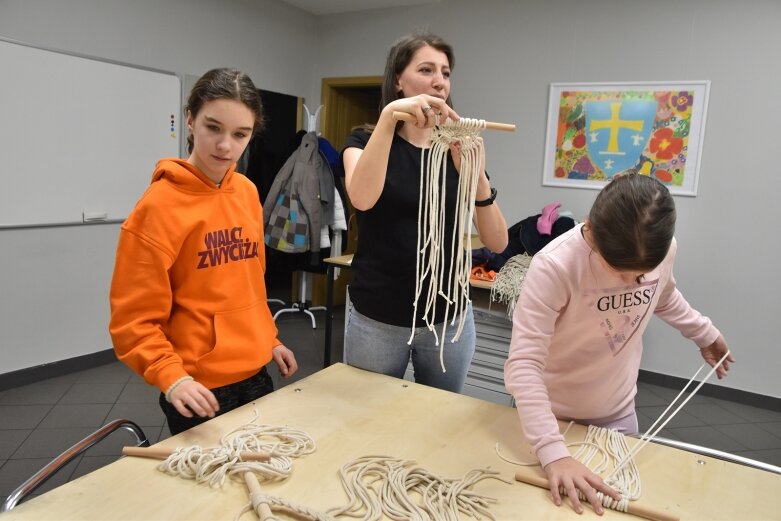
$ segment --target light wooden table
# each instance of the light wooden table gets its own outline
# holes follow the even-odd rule
[[[471,469],[490,467],[511,481],[518,468],[497,458],[494,447],[498,441],[506,457],[529,460],[528,448],[521,439],[519,420],[514,409],[337,364],[242,407],[156,445],[168,447],[216,444],[221,435],[251,419],[255,408],[260,412],[260,423],[296,427],[311,433],[318,445],[316,453],[294,460],[293,476],[285,482],[262,485],[266,492],[321,511],[344,504],[345,496],[336,473],[344,463],[365,455],[383,455],[412,460],[437,475],[459,478]],[[125,458],[22,504],[0,516],[0,520],[202,520],[231,519],[248,502],[244,483],[232,480],[219,490],[156,471],[156,461],[142,458]],[[781,489],[781,476],[651,443],[637,458],[643,491],[640,502],[688,519],[780,519],[776,495]],[[514,481],[510,484],[487,479],[474,486],[477,492],[499,499],[491,508],[498,520],[549,519],[598,519],[591,510],[580,517],[568,507],[554,507],[547,491]],[[638,519],[616,511],[607,511],[602,519]],[[568,439],[582,439],[585,429],[577,425],[570,430]],[[258,519],[249,512],[241,520]],[[542,474],[538,467],[528,471]]]

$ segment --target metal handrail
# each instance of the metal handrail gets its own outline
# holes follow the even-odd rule
[[[652,442],[711,457],[755,468],[777,474],[781,474],[781,467],[756,460],[714,449],[667,438],[659,437],[652,437]],[[634,438],[640,438],[640,435],[633,435]]]
[[[117,419],[107,424],[70,447],[14,490],[3,503],[0,512],[10,511],[23,499],[44,483],[64,466],[76,457],[118,429],[125,429],[136,435],[137,445],[146,447],[150,444],[142,429],[134,422],[123,419]]]

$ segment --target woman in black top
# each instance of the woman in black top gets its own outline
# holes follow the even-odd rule
[[[431,127],[448,119],[458,120],[458,115],[450,106],[450,72],[453,65],[453,48],[436,35],[424,34],[404,36],[391,49],[387,61],[382,92],[382,109],[377,125],[357,130],[350,136],[342,155],[348,195],[357,212],[359,239],[352,265],[355,278],[349,289],[354,308],[348,319],[345,346],[345,363],[402,378],[411,356],[417,382],[457,392],[461,391],[474,350],[475,336],[471,305],[467,308],[465,326],[458,341],[452,342],[452,332],[444,341],[444,364],[447,372],[442,372],[434,334],[425,327],[417,327],[408,346],[414,311],[419,197],[421,186],[421,151],[431,149]],[[482,138],[477,137],[481,161],[474,223],[483,244],[493,251],[502,252],[507,244],[507,225],[494,199],[496,194],[485,173],[485,159]],[[458,144],[453,144],[447,159],[446,204],[446,237],[452,236],[455,220],[456,195],[459,164]],[[394,121],[393,111],[407,112],[416,118],[414,123]],[[435,323],[442,323],[445,305],[438,302]],[[423,306],[419,306],[416,324],[423,324]],[[455,255],[447,250],[444,255],[447,264]],[[426,302],[426,294],[420,296],[419,302]]]

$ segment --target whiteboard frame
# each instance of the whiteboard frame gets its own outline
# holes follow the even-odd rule
[[[179,84],[178,109],[175,114],[178,125],[177,150],[177,156],[181,157],[183,147],[182,140],[185,133],[183,129],[183,111],[182,107],[183,93],[183,75],[172,71],[134,64],[113,59],[100,57],[53,47],[35,44],[0,35],[0,42],[7,43],[44,51],[128,68],[171,76],[177,79]],[[101,224],[115,224],[124,222],[126,215],[121,218],[110,218],[97,221],[76,220],[70,221],[18,223],[0,223],[0,230],[59,227],[64,226],[79,226]],[[137,193],[135,197],[140,197],[143,193]]]

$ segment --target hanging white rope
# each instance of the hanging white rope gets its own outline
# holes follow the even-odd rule
[[[633,447],[629,450],[624,436],[615,430],[589,426],[586,439],[582,444],[589,447],[578,451],[573,456],[597,474],[602,474],[612,466],[612,471],[603,479],[607,484],[620,492],[622,497],[621,501],[616,501],[601,492],[597,492],[597,497],[606,508],[632,513],[650,519],[666,520],[675,519],[668,513],[632,503],[641,496],[640,474],[635,462],[635,457],[673,418],[699,390],[731,354],[728,350],[710,370],[689,395],[678,405],[679,400],[700,373],[706,368],[708,364],[702,364],[676,397]],[[548,480],[518,472],[516,476],[516,480],[542,487],[549,487]],[[605,455],[602,462],[596,465],[592,461],[597,451]],[[500,457],[506,461],[521,465],[527,464],[510,461],[499,454],[499,444],[495,447]],[[675,410],[667,416],[667,414],[677,403]],[[578,491],[580,499],[586,498]]]
[[[515,306],[531,262],[532,257],[525,253],[510,257],[497,274],[495,280],[491,286],[490,299],[497,302],[506,304],[508,317],[512,320]]]
[[[469,279],[471,268],[471,243],[464,247],[461,242],[463,237],[471,237],[471,225],[474,213],[474,202],[480,173],[480,152],[475,139],[486,126],[484,120],[464,118],[456,122],[449,122],[432,130],[432,145],[427,154],[425,148],[421,152],[421,188],[419,202],[416,278],[412,331],[408,343],[413,341],[418,311],[422,307],[424,321],[427,328],[434,333],[436,344],[440,346],[440,362],[445,372],[443,349],[448,321],[453,325],[458,317],[459,322],[452,341],[458,340],[463,330],[465,314],[469,301]],[[447,154],[452,142],[460,142],[460,166],[453,232],[452,237],[446,237]],[[445,308],[441,334],[435,331],[438,297],[442,297]],[[452,257],[446,258],[447,253],[452,251]],[[425,302],[421,302],[421,297],[426,294]],[[445,247],[449,241],[450,248]]]

